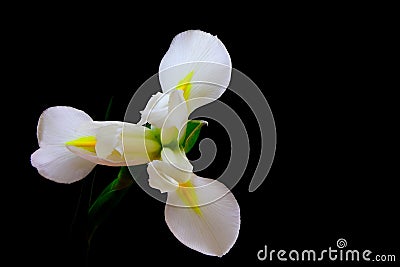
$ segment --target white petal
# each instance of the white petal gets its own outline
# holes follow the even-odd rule
[[[145,108],[141,113],[142,113],[141,120],[136,124],[141,125],[142,125],[148,122],[152,125],[157,126],[155,127],[161,128],[168,113],[169,94],[165,94],[161,93],[158,92],[150,98]]]
[[[155,160],[148,164],[147,170],[149,177],[149,183],[150,187],[160,190],[161,192],[162,193],[174,191],[178,188],[179,184],[176,180],[166,174],[167,173],[169,172],[169,168],[170,168],[169,164],[158,160]]]
[[[69,151],[83,159],[84,159],[93,163],[108,166],[127,166],[127,163],[124,158],[123,158],[118,154],[113,154],[107,157],[106,159],[98,157],[95,153],[89,151],[78,147],[72,146],[66,146],[66,147]]]
[[[159,139],[156,132],[145,127],[138,125],[127,123],[125,123],[123,128],[122,139],[123,150],[124,156],[129,165],[135,165],[147,163],[151,161],[160,157],[161,145]]]
[[[170,127],[175,127],[179,130],[181,130],[186,123],[188,119],[188,113],[187,106],[185,100],[183,96],[183,91],[179,90],[174,90],[176,91],[171,92],[168,105],[168,116],[166,119],[164,126],[165,127],[169,128]]]
[[[47,145],[58,145],[63,144],[68,141],[73,140],[85,134],[81,132],[79,134],[76,130],[85,124],[90,124],[92,121],[91,117],[84,112],[80,110],[71,107],[63,106],[57,106],[49,108],[42,113],[39,119],[37,130],[37,135],[40,148],[41,147]]]
[[[191,30],[178,34],[173,40],[169,49],[161,61],[159,68],[159,75],[160,83],[164,92],[167,92],[176,88],[179,84],[189,73],[194,72],[191,81],[191,87],[188,99],[194,99],[188,102],[189,112],[220,97],[229,84],[231,76],[231,59],[223,43],[217,37],[205,32],[197,30]]]
[[[96,164],[81,158],[79,156],[75,155],[68,150],[65,146],[55,146],[51,145],[39,149],[34,152],[31,156],[31,163],[38,171],[42,176],[53,181],[61,183],[72,183],[76,181],[80,180],[89,174]]]
[[[104,122],[108,124],[105,124],[97,121],[96,126],[98,127],[96,130],[96,144],[95,148],[97,156],[104,159],[111,155],[118,145],[121,146],[122,135],[121,135],[124,122],[112,122],[114,123]]]
[[[179,192],[186,188],[179,188],[179,189],[168,193],[168,203],[180,204],[176,206],[167,203],[165,210],[165,217],[167,225],[176,238],[185,245],[195,250],[208,255],[218,256],[222,256],[228,252],[236,241],[239,233],[240,223],[240,211],[238,203],[231,192],[221,183],[214,180],[198,177],[194,175],[191,179],[192,184],[196,187],[194,191],[199,202],[207,203],[210,198],[208,194],[221,196],[217,200],[205,205],[196,208],[184,207],[188,201],[183,199],[187,195],[193,195],[193,192]],[[208,190],[201,190],[202,186]],[[193,190],[192,188],[187,190]]]
[[[166,192],[170,192],[176,190],[180,184],[187,182],[191,178],[193,174],[192,172],[193,168],[186,156],[182,151],[171,150],[170,148],[163,148],[161,155],[162,161],[156,160],[152,161],[148,166],[149,182],[150,186],[156,189],[159,189],[162,193]]]
[[[94,163],[109,166],[128,166],[144,164],[155,158],[159,158],[161,149],[161,145],[157,139],[148,128],[138,125],[129,123],[114,121],[108,122],[93,122],[90,126],[91,133],[96,136],[96,153],[87,150],[79,147],[67,145],[67,147],[70,151],[79,156]]]
[[[84,137],[85,135],[94,136],[96,137],[96,142],[95,149],[96,153],[89,151],[83,148],[72,145],[65,145],[68,150],[82,158],[97,164],[105,165],[110,166],[126,166],[126,162],[124,158],[116,149],[121,142],[121,136],[120,132],[122,132],[123,122],[111,121],[100,122],[96,121],[89,124],[85,124],[75,130],[80,137]]]
[[[161,157],[163,161],[167,163],[171,166],[171,172],[169,173],[168,174],[180,183],[182,183],[188,180],[192,174],[193,168],[193,167],[190,162],[187,158],[184,152],[177,147],[176,149],[172,149],[167,147],[164,147],[161,152]]]
[[[183,91],[179,90],[175,90],[170,93],[168,108],[168,114],[162,127],[161,140],[163,144],[168,144],[175,141],[179,144],[179,141],[184,135],[186,131],[186,125],[188,118],[189,114],[188,112],[187,105],[183,96]]]

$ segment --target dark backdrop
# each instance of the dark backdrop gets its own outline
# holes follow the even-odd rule
[[[175,18],[173,23],[153,15],[139,20],[125,14],[113,16],[88,12],[83,14],[56,12],[37,15],[28,14],[16,22],[18,30],[11,30],[11,42],[16,58],[11,65],[17,72],[12,89],[16,94],[14,108],[24,130],[18,132],[18,143],[7,137],[17,154],[12,176],[6,179],[11,183],[4,191],[10,193],[6,203],[12,203],[7,219],[13,227],[5,229],[5,235],[10,236],[10,254],[14,260],[29,260],[32,264],[81,266],[87,261],[82,238],[85,226],[85,217],[93,173],[85,180],[69,185],[56,184],[40,176],[30,164],[29,155],[37,149],[36,130],[37,121],[42,111],[51,106],[66,105],[82,109],[96,120],[103,120],[109,101],[113,97],[110,120],[123,120],[125,109],[137,87],[157,71],[159,63],[175,34],[190,29],[199,29],[218,35],[229,51],[234,67],[246,74],[261,88],[272,110],[275,120],[278,140],[274,163],[266,180],[256,192],[249,193],[247,189],[258,158],[260,138],[255,120],[248,108],[234,95],[227,93],[220,99],[234,108],[245,121],[249,131],[252,147],[249,168],[233,192],[240,205],[242,222],[238,240],[230,252],[222,258],[204,256],[186,247],[174,238],[164,222],[164,204],[153,199],[135,185],[98,231],[88,257],[90,266],[108,264],[136,266],[141,262],[185,265],[204,262],[210,266],[241,262],[251,265],[265,265],[270,263],[257,261],[256,253],[266,245],[272,249],[323,249],[336,246],[336,239],[345,238],[350,249],[372,249],[375,253],[398,254],[398,219],[394,217],[398,211],[395,164],[398,158],[387,152],[396,152],[394,127],[398,120],[391,90],[398,88],[398,82],[394,83],[394,38],[392,28],[395,19],[389,14],[372,8],[369,12],[360,9],[301,13],[294,10],[280,10],[278,15],[272,9],[264,14],[225,16],[186,16]],[[201,136],[218,140],[217,162],[201,173],[205,177],[216,178],[226,165],[228,138],[217,131],[218,125],[211,123]],[[97,166],[92,198],[117,175],[118,168]],[[195,158],[199,152],[195,150],[191,156]]]

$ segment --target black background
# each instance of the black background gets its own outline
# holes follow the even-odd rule
[[[212,13],[160,17],[137,9],[131,13],[101,12],[91,9],[81,12],[58,9],[53,12],[30,12],[26,10],[12,19],[14,28],[8,27],[10,48],[8,55],[12,58],[8,70],[13,81],[9,91],[16,94],[10,102],[22,130],[16,130],[19,137],[16,143],[8,136],[17,166],[13,168],[6,187],[6,220],[12,227],[5,229],[4,235],[10,237],[7,255],[15,261],[27,260],[32,264],[81,266],[88,262],[90,266],[110,264],[135,266],[141,262],[185,265],[195,263],[203,263],[213,266],[242,262],[251,265],[268,265],[257,260],[256,253],[266,245],[272,249],[325,249],[336,246],[336,239],[345,238],[350,249],[369,249],[376,253],[395,254],[398,258],[398,186],[397,155],[395,127],[398,122],[398,109],[394,93],[398,88],[396,67],[395,19],[388,10],[368,7],[309,10],[293,9],[271,10],[257,14],[243,10],[240,14]],[[247,124],[252,150],[248,170],[233,191],[240,205],[242,222],[238,240],[229,253],[221,258],[205,256],[186,247],[174,238],[164,222],[164,205],[150,197],[137,186],[133,186],[118,207],[96,233],[90,254],[86,255],[84,248],[85,217],[93,173],[82,181],[69,185],[56,184],[41,177],[30,164],[30,154],[37,150],[36,129],[37,121],[42,111],[51,106],[65,105],[84,110],[96,120],[103,120],[109,101],[114,97],[110,120],[122,120],[131,96],[146,79],[157,72],[159,63],[174,35],[189,29],[200,29],[219,36],[231,55],[233,66],[247,75],[261,88],[274,114],[277,133],[277,145],[274,163],[264,184],[252,194],[247,191],[258,158],[260,138],[256,122],[249,109],[234,95],[227,93],[220,99],[234,108]],[[218,133],[219,126],[211,123],[201,136],[215,139],[218,146],[217,162],[200,174],[215,179],[226,165],[227,137]],[[118,174],[118,168],[96,166],[93,198]],[[195,151],[191,155],[194,159],[199,153]]]

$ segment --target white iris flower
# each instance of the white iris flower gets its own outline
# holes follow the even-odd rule
[[[181,143],[186,131],[186,125],[190,113],[197,108],[213,101],[220,97],[230,82],[231,74],[231,62],[230,57],[224,45],[217,37],[199,30],[182,32],[174,38],[169,49],[161,61],[159,69],[159,79],[163,92],[153,95],[142,112],[142,118],[138,124],[119,122],[94,122],[85,112],[69,107],[54,107],[44,111],[38,122],[38,139],[40,148],[30,156],[32,165],[37,168],[41,175],[56,182],[71,183],[83,178],[98,164],[113,166],[134,165],[148,163],[149,186],[168,194],[165,210],[165,219],[169,228],[177,239],[185,245],[195,250],[208,255],[221,256],[229,251],[237,239],[240,226],[240,211],[238,203],[228,188],[218,181],[197,176],[193,172],[193,168],[181,147]],[[147,122],[151,124],[151,129],[141,126]]]

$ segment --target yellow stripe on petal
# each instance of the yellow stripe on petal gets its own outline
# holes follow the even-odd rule
[[[195,189],[191,181],[190,180],[183,183],[179,183],[179,186],[177,191],[178,195],[182,200],[186,206],[190,207],[197,215],[202,216],[202,212],[198,204],[199,203],[197,194],[196,193]]]
[[[180,81],[179,82],[176,89],[178,90],[182,90],[184,92],[183,97],[184,95],[185,100],[188,100],[190,92],[192,85],[191,83],[190,83],[194,73],[194,71],[191,71]]]
[[[94,153],[97,151],[95,151],[96,141],[96,137],[94,136],[86,136],[88,137],[83,137],[70,141],[66,142],[65,145],[78,147]]]

